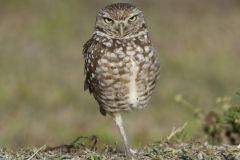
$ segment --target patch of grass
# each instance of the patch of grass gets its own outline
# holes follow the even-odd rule
[[[106,5],[115,2],[111,0],[94,1],[72,0],[67,1],[51,0],[32,1],[28,0],[10,0],[1,2],[0,9],[0,112],[0,146],[14,149],[26,146],[34,146],[46,144],[51,145],[67,142],[72,136],[94,134],[102,138],[102,143],[111,144],[120,139],[111,119],[100,115],[98,106],[93,97],[83,91],[84,73],[82,50],[82,46],[90,37],[92,33],[97,10]],[[226,95],[238,97],[236,104],[239,103],[239,96],[234,93],[239,88],[240,74],[238,70],[240,56],[239,52],[240,22],[240,15],[239,2],[235,0],[202,1],[190,0],[173,0],[169,1],[161,0],[140,1],[136,0],[123,0],[134,4],[143,10],[148,26],[150,35],[156,51],[160,55],[161,67],[161,75],[148,108],[141,112],[124,115],[124,121],[129,138],[134,145],[147,143],[161,139],[169,133],[174,126],[180,126],[185,122],[189,122],[185,130],[187,136],[202,132],[201,128],[202,124],[195,120],[203,110],[209,112],[214,106],[216,97]],[[173,97],[178,93],[185,95],[196,109],[193,114],[174,102]]]
[[[139,147],[133,159],[140,160],[153,160],[151,159],[168,160],[176,159],[185,160],[197,160],[195,159],[204,160],[206,159],[213,160],[223,159],[228,160],[238,160],[240,157],[240,152],[238,146],[225,145],[221,146],[217,146],[211,145],[207,143],[201,144],[202,143],[192,141],[188,143],[177,144],[165,142],[160,142],[147,145]],[[2,149],[0,149],[0,158],[8,160],[13,159],[17,159],[21,160],[25,159],[29,160],[46,159],[52,160],[63,159],[69,159],[92,160],[126,160],[125,153],[117,151],[114,147],[110,146],[105,146],[105,148],[100,151],[98,150],[92,150],[86,146],[79,144],[75,144],[71,149],[67,150],[63,150],[63,148],[57,148],[49,150],[44,146],[39,148],[29,149],[24,149],[13,152]]]

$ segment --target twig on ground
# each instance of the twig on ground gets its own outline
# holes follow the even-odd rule
[[[92,135],[91,137],[80,136],[76,138],[73,142],[69,144],[65,144],[52,147],[48,146],[46,148],[44,151],[46,152],[47,151],[52,151],[58,149],[66,148],[67,152],[68,152],[72,151],[70,150],[76,147],[76,143],[81,139],[88,139],[89,141],[93,141],[93,145],[91,146],[91,150],[95,150],[94,149],[96,145],[98,140],[96,135]],[[85,146],[84,144],[80,143],[77,144],[83,147]]]

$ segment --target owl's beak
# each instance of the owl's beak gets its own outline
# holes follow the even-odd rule
[[[124,34],[124,24],[122,23],[120,23],[118,27],[118,29],[120,36],[123,36]]]

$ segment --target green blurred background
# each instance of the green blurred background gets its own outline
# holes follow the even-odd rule
[[[120,139],[116,127],[110,118],[101,116],[99,112],[97,103],[89,93],[83,91],[83,83],[84,79],[83,66],[82,46],[91,36],[95,21],[95,17],[98,10],[106,5],[117,1],[104,0],[100,1],[66,0],[0,0],[0,146],[14,148],[46,145],[53,145],[70,142],[78,136],[86,136],[94,134],[98,136],[100,143],[113,144]],[[131,2],[143,10],[155,48],[161,59],[161,76],[154,94],[148,108],[141,112],[135,112],[123,115],[127,132],[132,142],[136,145],[148,143],[159,140],[170,133],[174,126],[181,126],[184,122],[188,122],[187,131],[189,137],[201,131],[199,124],[195,121],[195,117],[185,109],[174,102],[175,95],[182,94],[197,106],[207,111],[213,109],[217,97],[227,95],[237,100],[235,93],[240,87],[240,0],[180,0],[133,0],[124,2]]]

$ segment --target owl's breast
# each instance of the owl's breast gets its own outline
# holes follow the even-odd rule
[[[95,74],[96,74],[96,79],[98,83],[99,92],[97,96],[95,96],[104,109],[109,112],[114,112],[126,110],[136,109],[140,109],[146,107],[146,105],[152,92],[153,85],[155,86],[156,75],[155,77],[156,72],[152,71],[150,67],[154,68],[154,64],[156,60],[153,58],[153,51],[151,46],[140,46],[135,43],[131,42],[123,43],[115,42],[119,45],[111,45],[111,48],[107,48],[104,54],[97,62]]]
[[[138,65],[133,57],[130,57],[130,71],[131,75],[130,73],[130,78],[129,78],[130,80],[128,84],[129,91],[129,95],[128,100],[131,107],[135,108],[137,107],[139,102],[139,98],[137,89],[137,85],[136,80],[138,76],[139,70],[139,65]]]

